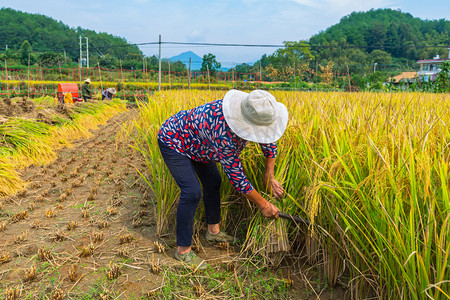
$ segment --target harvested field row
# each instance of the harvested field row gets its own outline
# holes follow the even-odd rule
[[[252,298],[257,299],[267,297],[277,299],[308,298],[322,293],[328,299],[334,295],[343,295],[341,290],[329,291],[324,284],[308,285],[305,279],[319,278],[315,270],[298,274],[290,273],[286,267],[275,270],[255,267],[239,254],[239,248],[213,245],[206,242],[199,231],[197,243],[200,255],[207,257],[211,267],[205,272],[193,273],[191,269],[186,269],[173,258],[175,242],[173,234],[157,235],[156,198],[136,170],[146,174],[147,166],[138,153],[116,137],[123,125],[138,116],[134,108],[113,117],[90,133],[90,137],[73,140],[69,146],[56,150],[57,158],[47,164],[31,165],[19,171],[18,177],[26,183],[25,187],[20,193],[1,198],[0,210],[0,299],[162,299],[172,299],[180,296],[190,299],[201,298],[224,299]]]

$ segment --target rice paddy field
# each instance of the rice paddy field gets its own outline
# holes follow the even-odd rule
[[[266,220],[227,184],[222,186],[224,226],[243,240],[241,252],[256,264],[267,266],[283,265],[283,258],[292,258],[292,253],[305,257],[309,264],[319,266],[329,286],[346,285],[348,299],[448,299],[450,287],[449,261],[450,239],[449,223],[450,99],[448,94],[402,93],[341,93],[275,92],[274,96],[288,107],[290,118],[287,130],[278,143],[279,151],[276,168],[276,176],[284,185],[286,193],[282,200],[271,199],[282,211],[308,219],[310,224],[294,224],[286,220]],[[131,127],[135,130],[133,135],[134,145],[144,157],[150,173],[148,180],[157,202],[158,234],[170,233],[178,191],[159,154],[156,137],[159,126],[166,118],[182,109],[188,109],[211,100],[223,98],[224,92],[177,91],[158,93],[149,98],[149,102],[140,106],[140,114]],[[264,159],[257,145],[248,145],[241,157],[247,175],[258,190],[264,190],[262,183]],[[204,225],[199,211],[198,231]]]
[[[224,174],[221,191],[223,229],[239,238],[238,245],[210,245],[203,238],[206,226],[201,208],[197,211],[193,247],[211,265],[201,272],[185,268],[172,258],[176,247],[174,234],[175,214],[179,191],[163,162],[156,141],[156,134],[162,122],[174,113],[223,97],[226,91],[177,90],[156,92],[133,108],[123,100],[99,101],[72,106],[55,106],[53,98],[23,99],[0,99],[0,299],[372,299],[450,299],[449,251],[450,247],[449,214],[450,160],[450,95],[417,93],[272,92],[276,99],[287,106],[290,116],[287,130],[278,143],[278,154],[275,172],[286,193],[280,201],[265,193],[263,182],[264,158],[257,144],[249,143],[241,156],[245,171],[254,187],[284,212],[303,218],[308,222],[263,219],[257,208],[235,192]]]

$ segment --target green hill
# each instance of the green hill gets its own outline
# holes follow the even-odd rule
[[[414,62],[420,59],[427,59],[438,55],[447,57],[448,53],[446,47],[450,46],[450,21],[444,19],[436,20],[424,20],[414,17],[410,14],[390,9],[379,9],[365,12],[354,12],[342,18],[339,23],[310,38],[309,43],[311,45],[313,54],[319,62],[332,60],[341,65],[358,63],[367,64],[374,63],[370,56],[375,50],[377,55],[387,53],[395,61],[404,61]],[[325,47],[327,46],[345,46],[343,47]],[[427,47],[429,46],[441,46],[439,47]]]
[[[28,58],[28,53],[31,53],[32,63],[38,61],[47,62],[50,66],[55,60],[62,61],[65,49],[66,61],[78,62],[79,54],[79,36],[83,36],[83,42],[85,42],[84,36],[89,39],[89,49],[91,65],[96,65],[98,60],[102,66],[111,67],[118,65],[118,58],[125,61],[136,60],[142,61],[142,53],[136,45],[131,45],[123,38],[104,33],[99,33],[79,27],[73,28],[44,15],[26,13],[3,7],[0,11],[0,45],[3,55],[3,59],[13,60],[15,58],[17,64],[27,64]],[[29,41],[30,47],[26,43],[24,47],[22,46],[25,41]],[[5,51],[7,45],[9,51]]]

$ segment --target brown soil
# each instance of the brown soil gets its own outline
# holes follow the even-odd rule
[[[29,184],[27,189],[15,196],[1,199],[0,206],[0,299],[14,293],[14,288],[20,299],[58,299],[58,292],[70,298],[97,299],[124,299],[144,297],[150,292],[164,285],[164,273],[154,275],[149,269],[154,261],[165,267],[180,267],[173,257],[175,243],[172,235],[160,238],[156,237],[156,215],[154,202],[146,185],[135,170],[144,166],[140,160],[140,156],[124,145],[115,141],[115,137],[122,124],[136,114],[134,109],[110,119],[106,125],[99,128],[91,139],[74,141],[72,147],[61,150],[56,161],[46,166],[32,166],[22,170],[23,177]],[[294,282],[293,299],[344,299],[343,289],[328,290],[323,285],[309,286],[304,278],[314,276],[294,270],[290,273]],[[221,249],[205,243],[201,248],[200,256],[207,258],[212,265],[232,261],[238,254],[231,249]],[[120,268],[120,276],[114,280],[107,279],[115,274],[111,262]],[[155,241],[164,246],[165,250],[160,253]],[[36,266],[36,275],[33,279],[32,266]],[[287,267],[281,272],[287,274]]]
[[[18,116],[23,116],[32,113],[35,109],[35,105],[33,101],[28,99],[24,97],[25,98],[18,98],[12,99],[6,98],[0,99],[0,116],[6,116],[8,117],[13,116],[17,117]]]

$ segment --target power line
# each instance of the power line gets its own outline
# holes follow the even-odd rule
[[[407,48],[415,48],[419,49],[428,48],[447,48],[450,46],[438,45],[369,45],[327,45],[301,44],[294,45],[266,44],[250,44],[228,43],[213,43],[181,42],[162,41],[161,44],[168,45],[202,46],[225,47],[248,47],[271,48],[288,48],[292,49],[299,48],[352,48],[375,49],[384,49]],[[101,49],[122,48],[134,46],[139,46],[158,45],[160,42],[145,42],[141,43],[135,43],[119,45],[101,46],[96,46],[97,49]],[[74,50],[78,48],[74,47],[69,47],[67,48],[60,49],[51,48],[35,50],[36,52],[53,51]],[[2,50],[1,52],[9,51],[14,53],[21,50],[13,50],[9,49],[7,50]]]

